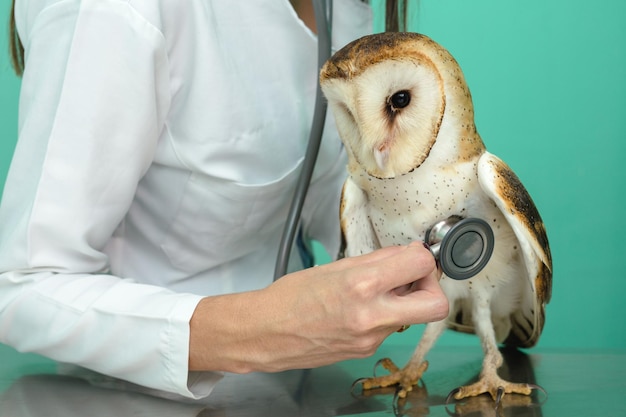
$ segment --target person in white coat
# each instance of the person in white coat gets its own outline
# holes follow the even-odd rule
[[[317,74],[317,44],[310,1],[266,0],[14,0],[14,57],[23,75],[19,114],[19,137],[0,205],[0,341],[21,351],[34,352],[145,386],[194,398],[207,396],[223,372],[275,371],[314,367],[373,354],[382,341],[401,326],[445,318],[448,304],[438,285],[435,261],[421,243],[383,249],[373,253],[298,271],[296,255],[289,274],[272,284],[272,276],[279,240],[302,161],[312,117]],[[301,236],[320,241],[331,255],[339,249],[338,201],[345,172],[345,155],[330,117],[302,217]],[[371,9],[358,0],[334,1],[333,45],[335,49],[371,31]]]

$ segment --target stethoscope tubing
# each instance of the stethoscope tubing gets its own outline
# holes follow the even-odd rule
[[[274,281],[286,274],[292,246],[299,226],[301,213],[313,173],[320,147],[327,111],[327,101],[323,95],[318,79],[316,94],[313,120],[302,169],[296,187],[284,228],[280,243],[275,268]],[[318,42],[318,72],[331,55],[332,7],[332,0],[318,0],[313,2],[316,23]]]

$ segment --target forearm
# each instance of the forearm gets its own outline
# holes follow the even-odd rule
[[[204,298],[198,305],[190,323],[190,347],[189,370],[210,370],[243,373],[259,371],[274,372],[287,369],[304,368],[324,363],[322,354],[313,351],[321,346],[314,346],[309,337],[316,325],[314,316],[318,317],[318,326],[325,322],[323,318],[310,307],[307,316],[302,315],[303,306],[295,306],[296,301],[287,294],[281,299],[280,290],[270,287],[263,290]]]
[[[200,301],[190,321],[190,347],[189,370],[209,370],[242,373],[256,371],[269,372],[320,366],[351,358],[357,358],[372,355],[385,338],[403,325],[439,320],[447,315],[447,302],[437,282],[438,273],[434,268],[434,258],[421,245],[389,248],[365,256],[346,259],[330,264],[287,275],[263,290],[206,298]]]
[[[190,321],[189,364],[189,371],[199,371],[210,370],[243,373],[255,370],[253,365],[255,352],[260,351],[259,346],[264,324],[262,320],[256,320],[255,314],[263,314],[257,309],[261,292],[248,292],[242,293],[203,298],[199,303]]]

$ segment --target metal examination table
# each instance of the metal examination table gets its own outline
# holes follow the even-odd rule
[[[210,397],[198,402],[182,401],[162,398],[139,388],[86,371],[60,365],[35,355],[21,354],[0,344],[0,417],[168,417],[327,416],[464,416],[468,417],[491,416],[516,416],[619,417],[626,416],[626,350],[611,351],[555,350],[505,351],[505,364],[500,374],[514,381],[535,382],[547,390],[548,396],[538,393],[529,398],[518,396],[505,396],[502,409],[495,411],[490,397],[478,397],[459,404],[444,405],[449,391],[476,378],[480,370],[482,354],[479,348],[435,348],[429,355],[430,367],[424,376],[424,386],[418,388],[403,402],[394,403],[393,390],[382,390],[365,393],[350,394],[351,383],[357,378],[371,375],[373,365],[379,357],[389,356],[402,365],[413,350],[413,346],[383,346],[373,358],[350,361],[317,369],[276,374],[227,375]]]

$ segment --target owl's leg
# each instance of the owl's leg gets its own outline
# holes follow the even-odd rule
[[[488,302],[482,300],[476,302],[475,307],[473,312],[475,329],[476,333],[480,338],[484,353],[484,357],[482,369],[479,379],[476,383],[458,388],[449,394],[458,400],[483,394],[489,393],[498,407],[503,396],[510,393],[529,395],[536,386],[530,384],[520,383],[513,383],[503,380],[497,373],[497,369],[503,364],[503,359],[497,345],[495,333],[491,318],[491,310]]]
[[[412,391],[414,385],[416,385],[428,367],[428,362],[423,359],[446,327],[446,322],[443,320],[427,324],[424,332],[416,349],[407,364],[401,369],[396,366],[389,358],[382,359],[376,365],[380,364],[391,373],[390,374],[378,377],[360,379],[356,382],[362,384],[363,390],[386,387],[397,385],[399,389],[396,395],[400,398],[405,398],[408,392]]]

